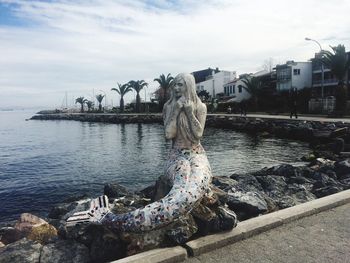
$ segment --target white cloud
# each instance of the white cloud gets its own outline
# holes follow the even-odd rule
[[[349,49],[349,26],[350,18],[347,13],[350,8],[349,1],[336,0],[331,2],[313,0],[305,1],[298,0],[292,1],[245,1],[241,0],[229,1],[171,1],[160,0],[156,1],[122,1],[91,0],[87,1],[67,1],[63,0],[52,2],[11,0],[0,0],[0,4],[9,3],[15,15],[29,26],[8,26],[4,23],[0,23],[0,47],[2,51],[0,63],[0,91],[7,97],[0,106],[10,106],[25,102],[15,98],[20,94],[27,94],[28,101],[26,106],[30,106],[35,102],[29,98],[36,96],[43,96],[41,105],[59,106],[66,90],[72,96],[92,96],[93,91],[103,90],[107,95],[109,104],[112,97],[115,103],[120,103],[117,94],[109,90],[118,83],[123,83],[133,79],[145,79],[151,83],[148,93],[156,88],[157,84],[151,81],[160,74],[188,72],[209,67],[217,67],[228,70],[235,70],[239,73],[256,71],[268,57],[272,57],[277,63],[292,59],[302,61],[309,59],[319,49],[314,43],[303,41],[306,36],[319,40],[324,47],[341,43]]]

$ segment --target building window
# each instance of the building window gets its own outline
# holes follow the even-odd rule
[[[242,93],[242,85],[239,85],[238,88],[238,92],[241,93]]]
[[[232,94],[232,86],[230,86],[230,94]]]
[[[293,75],[300,75],[300,69],[293,69]]]
[[[233,95],[235,92],[235,85],[233,85],[232,90]]]
[[[224,90],[224,92],[227,96],[227,87],[225,85]]]

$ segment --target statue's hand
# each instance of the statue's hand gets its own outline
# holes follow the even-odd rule
[[[184,105],[184,109],[186,114],[192,114],[194,110],[194,106],[192,101],[188,100],[182,105]]]
[[[175,109],[179,111],[183,108],[186,100],[184,97],[182,97],[178,99],[175,104]]]

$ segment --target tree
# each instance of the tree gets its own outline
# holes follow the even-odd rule
[[[168,92],[172,84],[174,79],[169,72],[167,76],[166,76],[163,74],[161,74],[159,78],[156,78],[153,80],[159,83],[159,87],[160,89],[158,94],[160,110],[162,110],[165,103],[168,98]]]
[[[242,79],[242,82],[246,85],[242,87],[251,95],[251,99],[253,100],[253,104],[256,111],[257,108],[258,102],[258,96],[260,92],[261,88],[261,84],[260,80],[256,77],[246,77]]]
[[[344,84],[344,80],[346,73],[350,66],[350,60],[348,60],[344,45],[339,44],[338,46],[331,46],[332,51],[322,50],[321,53],[321,61],[326,67],[330,68],[331,72],[338,80],[338,85],[335,92],[336,100],[336,111],[343,114],[346,110],[347,96],[347,88]]]
[[[203,101],[201,102],[205,102],[209,99],[210,95],[209,92],[205,91],[207,90],[203,90],[197,93],[198,97]]]
[[[97,95],[96,96],[96,100],[98,101],[99,105],[99,112],[102,112],[102,100],[104,99],[105,95],[99,94]]]
[[[136,96],[136,112],[140,113],[141,99],[141,98],[139,94],[143,87],[147,86],[149,84],[142,80],[138,80],[136,81],[132,80],[130,81],[129,82],[129,86],[136,91],[137,95]]]
[[[88,112],[90,112],[94,105],[93,101],[87,100],[85,102],[87,106],[88,110]]]
[[[110,89],[113,90],[117,92],[120,96],[120,108],[121,112],[124,112],[124,100],[123,98],[125,94],[131,91],[131,88],[128,83],[122,85],[118,83],[117,82],[118,88],[114,88]]]
[[[77,103],[81,104],[81,111],[83,114],[84,110],[84,105],[86,102],[88,100],[83,97],[78,97],[75,101],[75,103]]]

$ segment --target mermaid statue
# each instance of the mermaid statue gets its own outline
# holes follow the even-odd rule
[[[206,105],[202,103],[196,93],[194,77],[190,74],[181,73],[175,77],[171,90],[170,98],[163,107],[163,116],[166,139],[172,140],[172,148],[166,161],[165,172],[160,181],[167,183],[171,188],[170,192],[160,199],[142,208],[123,214],[115,214],[109,211],[107,196],[101,196],[91,201],[91,205],[89,211],[79,212],[74,214],[67,219],[67,226],[71,226],[76,224],[90,222],[100,223],[114,230],[126,232],[135,232],[152,230],[167,225],[180,217],[180,216],[188,214],[201,200],[205,196],[210,195],[210,190],[209,186],[212,178],[210,166],[205,152],[200,143],[204,128],[206,119]]]

